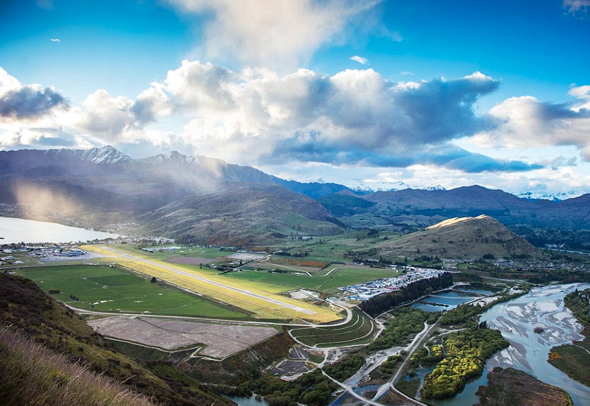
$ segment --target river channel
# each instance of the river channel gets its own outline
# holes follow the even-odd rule
[[[547,362],[549,352],[552,347],[570,343],[584,338],[579,332],[583,329],[573,315],[564,305],[563,298],[576,289],[581,290],[590,288],[590,284],[570,284],[566,285],[553,285],[532,289],[528,294],[504,303],[495,306],[482,315],[481,320],[486,321],[489,327],[500,330],[502,334],[511,344],[509,348],[502,351],[489,360],[485,367],[489,370],[495,366],[512,367],[524,371],[542,381],[560,388],[569,393],[575,406],[583,406],[590,405],[590,388],[571,379],[564,373]],[[541,327],[545,330],[540,334],[534,332],[534,327]]]
[[[434,401],[429,399],[429,404],[440,406],[471,406],[479,401],[476,392],[479,386],[487,384],[487,373],[497,366],[517,368],[544,382],[561,388],[570,394],[575,406],[583,406],[590,405],[590,388],[573,380],[547,362],[549,352],[551,347],[567,344],[583,338],[579,333],[582,328],[573,315],[563,304],[563,297],[576,289],[581,290],[590,287],[590,284],[569,284],[567,285],[554,285],[532,289],[529,293],[505,303],[498,304],[482,315],[480,321],[485,320],[490,328],[498,329],[511,344],[509,348],[498,353],[487,362],[482,376],[466,385],[465,389],[452,399]],[[411,306],[429,311],[450,310],[460,304],[474,299],[479,296],[492,294],[492,292],[468,288],[459,291],[449,291],[436,293]],[[348,402],[350,395],[344,394],[329,406],[339,406]],[[434,367],[422,368],[417,371],[418,378],[423,380],[424,376],[432,371]],[[376,390],[371,387],[359,388],[356,382],[350,382],[354,390],[359,394],[366,390]],[[541,327],[545,330],[540,334],[534,333],[535,327]]]
[[[505,368],[512,367],[523,371],[546,383],[559,387],[570,394],[575,406],[583,406],[590,405],[590,388],[578,383],[547,362],[549,352],[552,347],[570,343],[583,338],[579,333],[582,328],[573,315],[563,304],[563,297],[577,288],[581,290],[590,287],[590,284],[569,284],[567,285],[554,285],[532,289],[528,294],[495,306],[480,316],[480,321],[487,321],[488,327],[500,330],[502,334],[510,343],[510,347],[496,354],[486,363],[484,372],[481,377],[467,384],[464,390],[454,398],[445,400],[432,400],[428,403],[438,406],[470,406],[480,401],[475,393],[480,385],[487,385],[487,373],[497,366]],[[417,371],[420,378],[432,371],[433,367]],[[541,327],[545,330],[540,335],[534,332],[535,327]]]

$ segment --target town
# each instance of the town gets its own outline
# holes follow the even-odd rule
[[[338,288],[350,295],[347,297],[352,300],[356,300],[365,301],[381,294],[390,292],[394,290],[400,289],[410,284],[419,280],[437,277],[445,271],[427,268],[418,268],[410,266],[401,267],[403,275],[396,277],[388,278],[384,278],[364,283]],[[394,265],[392,269],[396,269]]]

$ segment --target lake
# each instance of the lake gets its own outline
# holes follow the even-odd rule
[[[470,292],[451,290],[450,291],[438,292],[426,297],[419,302],[413,303],[410,307],[421,309],[430,312],[450,311],[459,305],[481,297],[485,294],[474,291],[468,291]],[[493,293],[491,291],[487,294]]]
[[[231,396],[225,396],[229,399],[240,406],[269,406],[269,403],[265,400],[261,398],[258,398],[254,395],[253,395],[249,397]]]
[[[116,238],[120,235],[73,227],[66,226],[55,223],[37,221],[5,217],[0,217],[0,237],[4,237],[0,240],[0,244],[23,243],[55,243],[78,242],[84,242],[97,239]]]

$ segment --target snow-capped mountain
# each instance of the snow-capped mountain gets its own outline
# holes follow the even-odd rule
[[[557,202],[580,196],[584,194],[584,191],[569,191],[567,192],[546,193],[540,192],[522,192],[516,195],[521,198],[531,200],[548,200],[552,201]]]
[[[133,159],[119,151],[113,147],[109,145],[98,148],[94,148],[82,152],[82,160],[98,164],[112,164],[116,163],[129,162]]]
[[[411,186],[401,181],[392,182],[382,181],[377,181],[357,179],[351,179],[350,181],[344,182],[344,185],[356,192],[363,193],[369,193],[381,191],[391,191],[402,190],[406,189],[411,188]]]
[[[376,181],[368,180],[354,179],[343,184],[357,193],[366,194],[376,192],[395,191],[409,189],[415,189],[432,191],[437,190],[446,190],[442,185],[430,185],[426,186],[420,185],[410,185],[402,181],[389,182],[383,181]]]

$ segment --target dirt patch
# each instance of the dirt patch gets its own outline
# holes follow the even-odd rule
[[[211,259],[198,257],[191,257],[181,256],[179,257],[170,258],[164,261],[166,262],[178,264],[193,265],[205,265],[211,263],[215,261],[215,259]]]
[[[242,260],[249,261],[256,261],[262,259],[266,257],[266,255],[251,253],[233,253],[229,258]]]
[[[277,373],[281,375],[285,375],[289,376],[308,372],[310,369],[304,361],[284,360],[278,365],[274,368],[273,372]]]
[[[290,296],[295,299],[301,300],[312,299],[316,299],[320,296],[319,295],[315,293],[307,291],[300,289],[302,290],[299,290],[294,292],[290,292]]]
[[[248,348],[278,333],[274,328],[253,326],[227,325],[176,320],[170,319],[142,317],[113,316],[108,318],[90,321],[91,326],[98,329],[100,333],[115,338],[169,350],[173,350],[203,343],[206,347],[198,354],[210,357],[222,359]]]
[[[417,403],[414,403],[408,400],[404,397],[392,391],[388,391],[380,400],[382,403],[387,404],[392,404],[402,406],[413,406]]]
[[[329,262],[309,260],[302,259],[296,258],[289,258],[279,257],[274,256],[268,261],[268,265],[269,264],[277,266],[294,267],[317,272],[319,270],[329,265]]]

